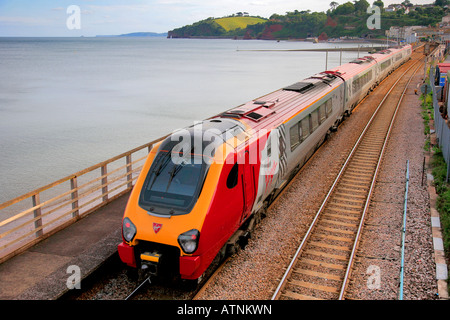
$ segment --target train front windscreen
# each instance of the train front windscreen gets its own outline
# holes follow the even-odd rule
[[[191,211],[197,200],[204,182],[207,164],[195,155],[191,154],[188,158],[183,161],[173,161],[172,152],[168,150],[160,150],[153,163],[148,173],[141,192],[139,200],[140,207],[146,210],[151,214],[164,215],[177,215],[186,214]]]

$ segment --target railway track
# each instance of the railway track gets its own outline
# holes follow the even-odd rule
[[[272,297],[272,300],[281,299],[309,300],[316,299],[345,299],[345,293],[358,243],[382,158],[396,114],[409,83],[421,64],[419,60],[412,60],[401,69],[407,69],[398,78],[381,101],[372,117],[355,144],[323,202]]]

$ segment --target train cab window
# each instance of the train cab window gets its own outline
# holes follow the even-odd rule
[[[238,163],[235,163],[231,169],[228,175],[226,183],[227,187],[230,189],[234,188],[238,183],[239,172],[239,168]]]
[[[291,151],[293,151],[300,143],[300,142],[299,123],[295,123],[290,129],[290,141]]]
[[[160,151],[156,157],[148,173],[141,191],[139,199],[139,205],[144,209],[150,212],[163,215],[177,215],[189,213],[196,202],[203,186],[208,166],[201,158],[195,159],[199,156],[192,155],[191,158],[179,163],[171,159],[171,152],[165,151]]]

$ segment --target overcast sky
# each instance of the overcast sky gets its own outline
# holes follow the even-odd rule
[[[333,0],[310,0],[306,1],[294,0],[0,0],[0,36],[88,36],[118,34],[134,32],[165,32],[210,17],[222,17],[238,12],[247,12],[251,15],[257,15],[267,18],[274,13],[283,14],[288,11],[300,10],[325,11],[330,8],[329,4]],[[79,29],[75,28],[74,20],[70,20],[74,12],[66,10],[72,5],[76,5],[80,10]],[[414,4],[434,3],[434,0],[410,0]],[[403,0],[384,0],[385,6],[394,3],[399,3]],[[68,29],[67,22],[68,18],[71,22],[72,29]],[[339,0],[335,2],[342,4],[347,1]],[[372,0],[367,1],[372,4]]]

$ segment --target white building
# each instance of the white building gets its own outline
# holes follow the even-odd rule
[[[450,15],[446,16],[445,15],[442,19],[442,25],[449,25],[450,23]]]
[[[392,26],[387,32],[386,30],[386,35],[393,40],[404,41],[408,42],[406,43],[411,43],[416,42],[417,38],[417,35],[416,30],[422,28],[421,26],[412,26],[402,27]]]

